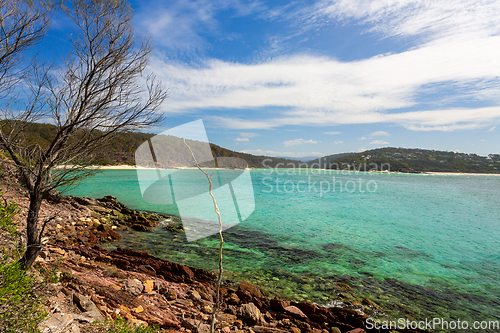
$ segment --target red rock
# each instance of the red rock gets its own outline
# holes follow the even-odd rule
[[[284,307],[284,311],[289,314],[296,318],[302,319],[306,319],[307,320],[308,318],[300,309],[295,306],[289,306],[285,308]]]
[[[88,240],[90,243],[94,243],[97,242],[98,239],[97,239],[96,235],[92,234],[91,234],[88,239]]]
[[[364,327],[366,320],[365,316],[361,315],[357,312],[353,310],[349,309],[341,308],[332,308],[328,309],[320,308],[321,310],[329,312],[329,315],[332,320],[331,321],[339,322],[344,323],[350,325],[354,327]]]
[[[253,301],[253,297],[251,293],[247,290],[238,290],[236,293],[237,297],[239,298],[241,302],[245,303],[249,303],[249,302]]]
[[[286,307],[290,306],[290,304],[288,301],[282,300],[281,300],[276,297],[276,298],[270,301],[270,308],[275,311],[280,312],[284,312]]]
[[[84,236],[80,236],[77,238],[80,243],[83,244],[87,243],[89,240],[90,239]]]
[[[262,297],[262,294],[259,288],[255,286],[249,282],[245,281],[241,282],[238,288],[239,290],[243,291],[247,291],[253,296],[258,297]]]
[[[109,234],[113,239],[118,240],[122,238],[122,236],[113,230],[111,230],[110,229]]]
[[[228,304],[237,305],[240,303],[240,299],[236,293],[232,293],[227,301]]]

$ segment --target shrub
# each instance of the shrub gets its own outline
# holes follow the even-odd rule
[[[104,328],[107,333],[150,333],[165,332],[157,327],[151,326],[145,327],[141,325],[136,325],[128,322],[122,318],[123,317],[118,316],[115,321],[107,321],[103,324],[97,324],[102,328]]]
[[[13,217],[19,212],[19,208],[17,204],[4,202],[0,204],[0,317],[0,332],[38,332],[38,325],[45,318],[45,314],[39,294],[45,283],[38,282],[36,277],[32,274],[24,270],[19,262],[19,260],[22,255],[22,246],[17,224]]]

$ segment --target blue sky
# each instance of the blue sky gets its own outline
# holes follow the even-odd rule
[[[155,73],[169,90],[170,95],[162,109],[166,117],[164,128],[155,128],[157,132],[201,118],[206,124],[209,141],[232,150],[275,156],[318,156],[390,146],[423,148],[484,154],[500,152],[500,2],[496,0],[470,1],[387,0],[247,1],[203,0],[136,1],[130,3],[135,12],[134,24],[138,34],[151,35],[155,49],[148,70]],[[65,21],[54,24],[51,39],[64,35]]]

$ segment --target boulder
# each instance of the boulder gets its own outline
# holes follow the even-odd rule
[[[137,279],[127,279],[125,282],[125,286],[127,291],[134,295],[138,295],[141,294],[144,289],[142,282]]]
[[[248,303],[242,305],[239,310],[242,318],[247,322],[251,324],[256,324],[261,322],[262,315],[260,311],[254,304],[255,303]]]
[[[73,300],[74,302],[83,313],[81,314],[87,317],[93,318],[96,321],[100,322],[104,322],[105,318],[103,315],[93,302],[89,299],[81,294],[77,293],[73,294]]]
[[[244,281],[242,282],[241,282],[238,288],[238,290],[243,291],[248,291],[252,296],[259,297],[259,298],[262,297],[262,294],[259,288],[255,286],[249,282],[245,281]]]
[[[201,297],[197,290],[192,289],[188,292],[188,296],[191,300],[196,301],[196,302],[201,300]]]
[[[39,325],[40,331],[44,333],[61,332],[65,330],[65,329],[74,319],[72,314],[58,313],[54,313],[51,317],[44,321]]]
[[[237,316],[235,315],[230,314],[226,313],[222,313],[217,315],[216,314],[216,319],[220,322],[225,322],[229,324],[229,325],[233,325],[237,320]]]
[[[285,308],[284,309],[285,313],[289,314],[290,315],[295,318],[300,319],[307,320],[308,318],[300,309],[295,306],[289,306]]]

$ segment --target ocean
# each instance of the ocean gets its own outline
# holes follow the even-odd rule
[[[331,171],[308,169],[256,169],[245,172],[234,170],[208,170],[219,187],[242,175],[249,175],[250,187],[244,194],[253,193],[254,200],[233,200],[221,195],[218,203],[223,214],[237,203],[237,213],[243,221],[224,231],[224,258],[225,278],[234,281],[248,280],[259,285],[268,293],[299,300],[310,300],[323,305],[338,306],[351,297],[358,300],[366,297],[380,305],[390,318],[439,318],[471,321],[500,320],[500,177],[488,175],[442,175]],[[188,207],[202,206],[192,188],[206,188],[207,182],[200,170],[180,170],[170,171],[175,193],[183,193],[176,202],[162,203],[151,199],[151,192],[144,200],[136,170],[104,170],[91,178],[86,179],[75,188],[66,190],[65,194],[98,198],[110,194],[133,209],[161,212],[177,216],[189,214]],[[150,232],[123,232],[123,240],[108,244],[108,248],[125,247],[146,251],[161,258],[209,270],[217,269],[218,235],[213,235],[188,242],[191,228],[184,233],[171,232],[161,225]],[[231,197],[238,199],[238,189],[235,184]],[[155,170],[142,170],[148,174],[154,179]],[[339,282],[349,285],[351,289],[346,291]]]

